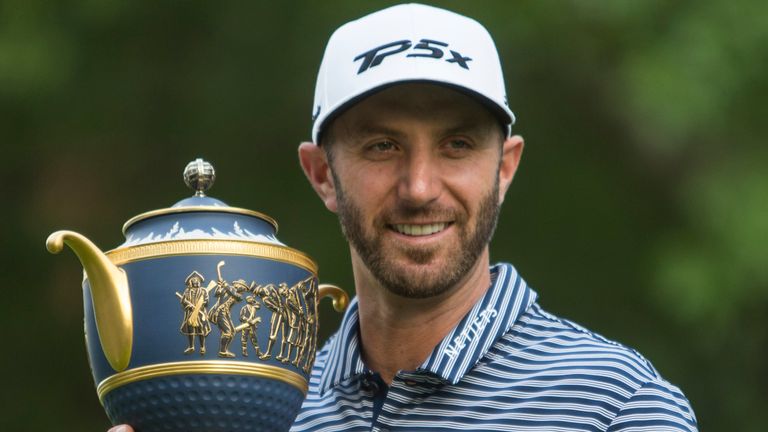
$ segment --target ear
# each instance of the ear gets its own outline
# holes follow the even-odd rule
[[[300,163],[305,174],[311,185],[321,199],[329,210],[335,213],[337,209],[336,193],[330,166],[328,162],[326,152],[319,146],[310,142],[302,142],[298,149]]]
[[[499,175],[499,204],[503,203],[506,192],[511,184],[518,167],[524,147],[524,141],[521,136],[516,135],[506,139],[503,144]]]

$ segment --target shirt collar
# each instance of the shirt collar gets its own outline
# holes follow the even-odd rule
[[[450,383],[455,384],[487,353],[491,346],[511,328],[517,320],[535,301],[537,295],[523,280],[511,264],[501,263],[490,267],[491,285],[487,291],[457,325],[437,346],[416,372],[429,372]],[[329,357],[320,378],[320,394],[350,377],[366,372],[366,368],[361,358],[358,332],[359,326],[358,305],[356,297],[351,303],[342,321],[340,329],[330,343]]]
[[[359,339],[359,323],[358,300],[355,296],[348,306],[338,331],[328,342],[329,350],[328,359],[320,376],[319,389],[321,395],[331,388],[353,376],[363,374],[367,370],[361,358]]]

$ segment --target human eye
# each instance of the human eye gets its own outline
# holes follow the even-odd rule
[[[383,159],[388,157],[394,154],[398,149],[396,143],[390,140],[385,139],[373,142],[367,145],[364,149],[366,157],[370,159]]]
[[[473,149],[474,146],[472,144],[469,140],[461,138],[452,138],[447,140],[443,146],[443,149],[446,155],[450,157],[460,157],[464,156]]]
[[[395,146],[393,142],[388,140],[382,140],[384,141],[377,142],[373,144],[372,144],[370,148],[375,151],[381,152],[385,152],[394,150]]]

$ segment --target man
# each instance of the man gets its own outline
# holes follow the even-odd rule
[[[242,355],[247,358],[248,354],[248,341],[250,340],[256,354],[257,356],[259,353],[259,348],[257,334],[258,326],[261,321],[261,318],[257,316],[260,308],[260,304],[253,295],[246,296],[246,303],[241,309],[239,315],[239,319],[242,325],[237,327],[242,328],[241,333],[241,341]]]
[[[188,343],[188,347],[184,350],[184,354],[190,354],[195,351],[194,342],[194,337],[198,335],[200,347],[200,355],[204,355],[206,351],[205,339],[211,330],[210,324],[207,319],[207,313],[206,309],[209,299],[209,295],[207,290],[202,285],[204,278],[199,272],[193,271],[185,281],[185,288],[182,295],[176,295],[180,297],[180,301],[184,314],[180,329],[181,333],[187,336]]]
[[[287,291],[287,283],[280,283],[277,289],[272,283],[262,287],[260,293],[263,302],[271,312],[270,325],[270,329],[267,348],[263,353],[259,354],[259,359],[266,360],[271,358],[273,346],[279,333],[281,337],[281,347],[280,351],[282,354],[285,336],[285,310],[283,293]],[[279,354],[276,358],[281,361],[283,357]]]
[[[304,280],[290,287],[287,291],[287,295],[285,299],[286,313],[286,318],[289,331],[286,340],[288,344],[288,351],[283,361],[285,363],[290,363],[298,367],[299,359],[299,354],[301,350],[300,344],[302,340],[301,329],[305,314],[302,307],[302,304],[299,298],[299,291],[304,282]]]
[[[350,247],[356,294],[338,331],[318,354],[312,373],[308,396],[292,430],[395,431],[499,430],[686,431],[697,429],[695,416],[683,394],[668,382],[638,353],[543,311],[536,302],[537,295],[510,264],[489,265],[489,245],[502,201],[516,171],[523,148],[523,138],[509,134],[515,119],[507,104],[498,55],[488,32],[474,20],[432,7],[412,4],[392,7],[344,25],[331,36],[320,68],[315,95],[313,141],[299,146],[300,161],[308,179],[328,209],[337,213]]]
[[[315,348],[317,339],[316,316],[316,308],[312,306],[317,304],[317,287],[315,278],[310,278],[300,283],[300,289],[303,301],[303,309],[307,312],[302,315],[300,350],[297,356],[295,365],[299,367],[307,373],[310,373],[314,360]]]
[[[249,289],[247,283],[243,280],[235,280],[231,286],[225,281],[221,281],[218,285],[215,292],[217,299],[216,303],[209,312],[209,320],[217,324],[220,330],[220,348],[217,356],[224,358],[232,358],[236,355],[229,350],[229,346],[235,334],[235,326],[231,317],[231,311],[234,304],[240,302],[243,298],[241,294]]]
[[[697,431],[695,416],[681,391],[664,380],[641,354],[541,310],[535,293],[510,264],[490,265],[488,247],[506,191],[511,184],[523,150],[523,138],[510,134],[514,116],[507,105],[499,58],[490,35],[477,21],[443,10],[412,3],[388,8],[344,25],[331,36],[319,72],[315,96],[313,142],[299,145],[300,162],[310,183],[329,210],[337,213],[350,248],[356,293],[337,332],[316,355],[306,400],[292,431],[489,431]]]

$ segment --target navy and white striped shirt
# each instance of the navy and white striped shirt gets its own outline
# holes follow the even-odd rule
[[[338,331],[319,352],[310,379],[308,395],[292,431],[450,431],[697,431],[697,423],[689,402],[678,388],[665,381],[648,361],[635,351],[543,311],[536,302],[536,294],[508,263],[491,267],[492,286],[416,371],[400,371],[389,386],[363,364],[360,353],[357,299],[353,300]]]

